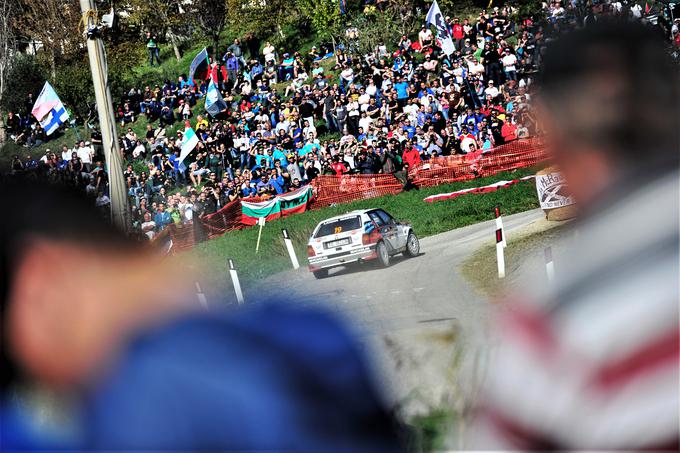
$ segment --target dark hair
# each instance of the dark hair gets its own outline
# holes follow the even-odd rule
[[[680,97],[677,68],[672,62],[667,52],[665,43],[657,31],[641,24],[620,20],[603,20],[592,25],[564,34],[548,46],[539,79],[541,95],[547,106],[557,114],[561,114],[571,136],[607,151],[623,163],[638,162],[642,151],[645,159],[669,162],[669,157],[677,164],[677,151],[680,145],[678,126]]]
[[[7,332],[6,319],[8,301],[16,267],[21,259],[23,248],[28,240],[35,238],[72,241],[87,245],[115,247],[132,247],[134,243],[117,230],[102,217],[101,213],[82,192],[70,187],[54,185],[36,181],[26,181],[19,179],[0,183],[0,202],[10,215],[5,216],[0,224],[0,314],[2,318],[2,336]],[[9,352],[7,339],[3,337],[1,346],[2,376],[0,391],[4,391],[20,375]]]

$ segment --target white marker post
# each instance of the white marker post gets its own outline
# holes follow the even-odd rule
[[[261,239],[262,230],[265,225],[266,221],[265,217],[260,217],[257,222],[259,226],[259,230],[258,235],[256,246],[256,253],[258,253]]]
[[[244,299],[239,280],[234,264],[233,260],[229,258],[228,262],[230,274],[234,288],[237,299],[238,304],[244,304]]]
[[[299,263],[291,240],[286,229],[282,229],[283,236],[286,247],[290,256],[293,267],[296,270],[300,268]]]
[[[502,233],[502,229],[496,229],[496,248],[497,254],[498,276],[500,279],[505,278],[505,268],[504,253],[504,249],[502,243],[503,234]]]
[[[206,296],[205,295],[202,291],[201,287],[198,281],[193,282],[195,283],[197,298],[202,307],[207,310],[209,309]]]
[[[546,270],[548,281],[550,282],[554,281],[555,275],[554,264],[551,247],[547,247],[544,251],[545,256]]]
[[[501,211],[499,206],[495,206],[494,210],[496,221],[496,228],[501,230],[502,234],[502,244],[504,248],[507,246],[506,237],[503,226]]]

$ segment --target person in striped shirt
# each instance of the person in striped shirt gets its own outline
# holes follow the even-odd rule
[[[471,449],[677,449],[679,436],[678,281],[679,188],[678,155],[680,148],[680,86],[677,68],[673,67],[657,34],[637,23],[601,21],[564,35],[547,48],[540,83],[540,116],[547,130],[549,146],[579,206],[579,217],[573,226],[579,234],[559,263],[555,282],[518,299],[498,322],[499,345],[486,376],[483,395],[469,440]]]

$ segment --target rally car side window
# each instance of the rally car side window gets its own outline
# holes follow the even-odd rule
[[[383,220],[385,224],[391,224],[395,223],[395,221],[393,217],[392,217],[382,209],[378,209],[380,210],[375,211],[382,220]]]
[[[368,214],[372,221],[373,220],[379,228],[385,225],[385,223],[375,211],[370,211]]]

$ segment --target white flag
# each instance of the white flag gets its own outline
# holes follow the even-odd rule
[[[426,23],[433,26],[437,29],[437,37],[440,41],[441,47],[445,54],[449,56],[455,52],[455,47],[450,32],[439,7],[436,0],[433,1],[426,18]]]
[[[179,159],[180,165],[188,155],[195,147],[198,144],[199,140],[194,131],[191,127],[187,127],[184,132],[184,133],[181,145],[181,151]]]

